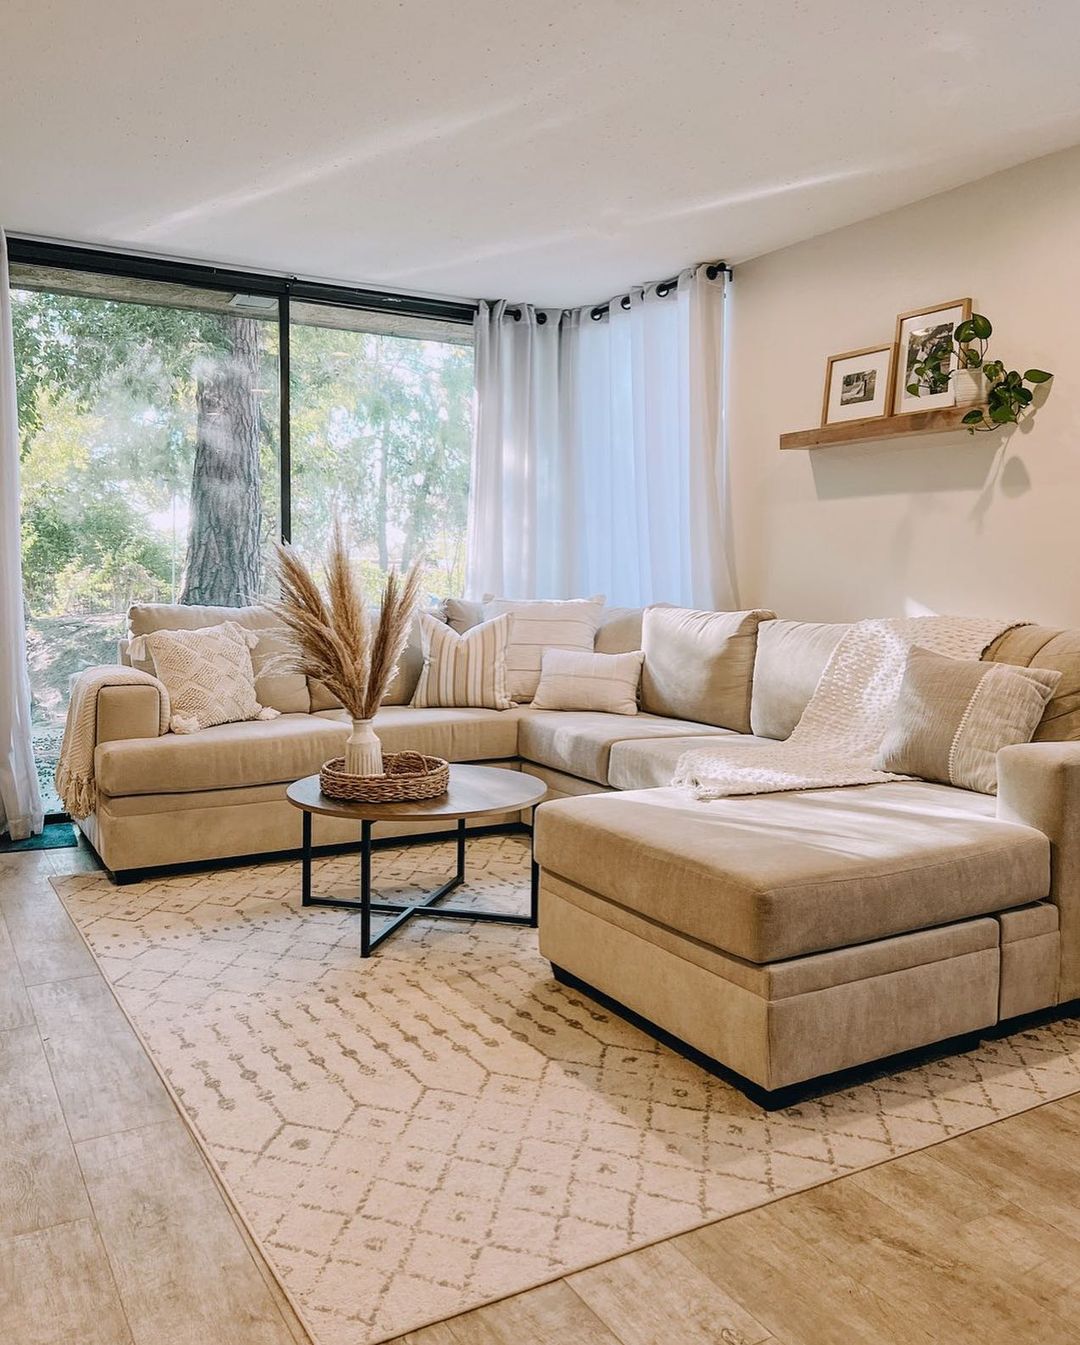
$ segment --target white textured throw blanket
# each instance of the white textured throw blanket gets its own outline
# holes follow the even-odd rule
[[[86,669],[73,678],[62,746],[55,774],[56,788],[67,812],[75,819],[86,818],[94,809],[98,800],[94,774],[94,752],[97,739],[97,707],[99,690],[111,686],[138,684],[155,686],[159,694],[159,734],[167,733],[170,716],[170,699],[165,685],[152,675],[133,668],[118,665]]]
[[[874,769],[873,762],[894,713],[910,648],[915,644],[947,657],[978,659],[990,643],[1017,623],[971,618],[932,616],[928,617],[865,620],[854,624],[843,636],[827,662],[817,688],[788,740],[773,743],[725,745],[721,738],[716,745],[688,752],[679,760],[672,784],[690,789],[697,799],[708,800],[740,795],[865,784],[908,778]]]

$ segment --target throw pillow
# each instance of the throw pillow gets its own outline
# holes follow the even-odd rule
[[[275,718],[282,712],[261,706],[257,698],[251,650],[259,641],[259,634],[230,621],[214,626],[191,630],[161,630],[133,639],[130,650],[133,660],[144,659],[148,653],[152,660],[155,674],[168,690],[171,712],[170,729],[174,734],[189,733],[224,723]]]
[[[641,651],[612,654],[591,653],[562,650],[546,650],[543,655],[540,681],[532,701],[533,709],[598,711],[632,716],[638,712],[637,694],[644,655]]]
[[[484,621],[484,603],[480,601],[454,598],[448,598],[445,602],[445,618],[450,627],[461,634]]]
[[[508,614],[482,623],[461,636],[445,624],[426,614],[420,614],[421,648],[423,663],[411,704],[417,707],[476,707],[500,710],[511,708],[512,702],[507,692],[506,657],[511,619]]]
[[[279,619],[270,608],[263,606],[231,607],[181,604],[133,604],[128,611],[129,630],[132,638],[164,630],[191,630],[208,628],[231,622],[256,632],[259,641],[250,650],[255,675],[256,695],[260,703],[286,713],[305,713],[316,707],[311,704],[307,681],[302,673],[287,671],[284,656],[291,652],[290,640]],[[153,661],[148,657],[138,660],[132,659],[132,665],[153,675]]]
[[[990,794],[997,793],[996,754],[1002,747],[1029,742],[1061,677],[1061,672],[946,657],[916,646],[910,651],[893,722],[879,750],[875,768]]]
[[[749,733],[752,679],[758,624],[775,616],[774,612],[758,609],[733,612],[713,612],[658,605],[645,608],[642,629],[642,646],[645,658],[642,676],[642,709],[650,713],[703,723]]]
[[[521,703],[531,701],[539,683],[542,657],[546,649],[568,649],[592,652],[604,605],[604,596],[589,599],[567,600],[511,600],[502,598],[484,599],[484,615],[486,620],[508,613],[512,618],[507,654],[508,691],[514,701]]]

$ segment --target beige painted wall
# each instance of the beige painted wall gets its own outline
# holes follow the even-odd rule
[[[741,602],[806,620],[938,611],[1032,619],[1080,626],[1080,146],[739,266],[729,294],[730,344],[729,422],[735,542]],[[804,452],[778,450],[778,434],[819,424],[826,355],[892,339],[896,312],[968,294],[995,324],[994,352],[1021,369],[1038,365],[1057,373],[1049,396],[1026,431],[970,436],[963,432]]]

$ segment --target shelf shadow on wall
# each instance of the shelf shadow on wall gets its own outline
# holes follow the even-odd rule
[[[940,492],[991,492],[1000,471],[1000,460],[1007,447],[1007,437],[999,433],[972,435],[960,432],[924,438],[847,445],[811,451],[811,466],[818,499],[837,499],[872,496],[932,494]],[[1026,483],[1017,491],[1015,476],[1007,493],[1018,494],[1028,487]],[[1012,473],[1013,458],[1005,468]]]

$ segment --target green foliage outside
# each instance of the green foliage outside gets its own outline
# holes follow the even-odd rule
[[[13,315],[21,435],[22,553],[35,722],[41,729],[62,721],[69,677],[83,666],[113,661],[130,603],[179,601],[191,546],[192,478],[198,435],[208,432],[199,419],[199,392],[229,358],[228,318],[218,313],[15,289]],[[472,348],[295,324],[291,334],[293,539],[310,556],[322,553],[335,510],[345,518],[374,595],[384,568],[424,555],[429,592],[459,593],[463,575],[473,387]],[[265,562],[279,529],[277,328],[273,322],[259,321],[257,386],[259,477],[260,548]],[[262,564],[262,593],[271,582]]]
[[[307,554],[317,558],[325,547],[332,518],[338,512],[347,525],[374,599],[388,565],[409,566],[417,557],[424,559],[427,590],[440,596],[459,594],[463,588],[474,376],[472,347],[402,339],[296,324],[291,330],[291,369],[292,539]]]

